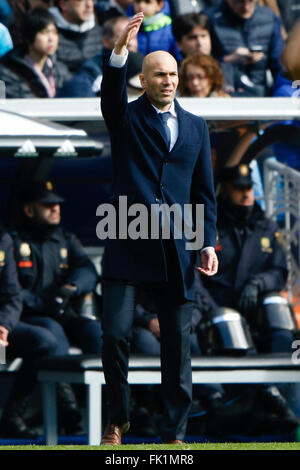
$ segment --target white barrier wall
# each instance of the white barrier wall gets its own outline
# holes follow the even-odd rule
[[[300,99],[296,98],[179,98],[178,100],[182,107],[188,111],[201,116],[208,120],[269,120],[274,121],[290,119],[300,119]],[[68,99],[18,99],[0,100],[0,109],[15,112],[21,112],[25,115],[36,118],[42,118],[55,121],[103,121],[100,106],[100,99],[96,98],[72,98]],[[137,97],[131,96],[129,100],[135,99]]]

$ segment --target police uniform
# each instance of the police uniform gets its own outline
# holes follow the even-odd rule
[[[22,300],[20,284],[19,284],[15,261],[13,253],[13,246],[11,237],[0,228],[0,299],[1,303],[0,312],[0,326],[5,327],[10,333],[17,324],[21,315],[22,307]]]
[[[70,344],[78,346],[84,353],[101,354],[101,325],[97,320],[81,316],[78,308],[84,295],[93,291],[98,281],[97,272],[74,234],[68,232],[61,227],[47,224],[38,224],[24,216],[23,224],[12,234],[14,246],[14,250],[23,301],[23,309],[21,320],[10,335],[8,352],[23,359],[23,365],[19,372],[6,407],[1,431],[12,437],[32,437],[22,417],[29,396],[36,382],[35,360],[51,356],[69,354]],[[23,205],[35,202],[52,205],[59,204],[64,200],[54,192],[51,182],[33,183],[22,192]],[[76,407],[74,394],[68,384],[59,384],[58,395],[63,405],[62,410],[70,417],[69,424],[81,418]],[[66,284],[72,286],[72,289],[65,288]]]
[[[22,299],[21,288],[18,277],[13,249],[13,243],[10,235],[0,229],[0,298],[1,302],[0,315],[0,326],[8,329],[8,345],[5,352],[5,357],[7,360],[19,357],[23,357],[23,362],[22,366],[18,372],[2,414],[0,428],[1,435],[8,437],[11,431],[11,429],[8,417],[14,421],[14,431],[16,431],[17,437],[33,437],[31,433],[27,430],[22,418],[17,417],[17,410],[24,412],[25,403],[23,399],[26,394],[26,388],[34,373],[32,362],[33,355],[38,358],[40,353],[42,353],[42,349],[37,347],[37,344],[31,334],[23,329],[23,324],[20,320],[22,309]],[[21,331],[24,341],[19,341]]]
[[[243,228],[234,225],[228,216],[221,201],[219,202],[218,236],[216,249],[221,269],[211,280],[203,279],[203,283],[207,286],[217,304],[238,308],[237,301],[244,285],[251,279],[258,280],[260,292],[279,291],[284,288],[287,277],[287,270],[285,256],[280,240],[278,229],[275,223],[265,217],[259,206],[255,204],[252,215],[247,226]]]
[[[24,306],[22,316],[23,322],[38,324],[51,330],[57,334],[57,330],[61,330],[60,339],[60,347],[63,343],[67,354],[69,345],[67,338],[86,353],[100,354],[101,335],[99,323],[92,320],[78,315],[79,300],[86,294],[94,291],[98,281],[98,275],[92,263],[83,249],[76,236],[59,226],[44,233],[42,226],[34,224],[26,217],[20,229],[13,233],[16,261],[22,290]],[[36,183],[23,193],[23,202],[37,202],[45,204],[59,204],[64,200],[53,192],[52,182]],[[65,299],[65,292],[61,288],[67,284],[73,286],[71,298]]]
[[[218,306],[230,307],[237,310],[242,314],[239,301],[242,291],[247,283],[254,281],[258,287],[259,297],[268,292],[279,292],[284,288],[287,278],[287,269],[285,253],[282,246],[277,224],[266,217],[256,201],[251,214],[247,221],[239,219],[234,213],[234,208],[224,197],[219,197],[218,202],[217,242],[216,249],[219,262],[219,269],[217,274],[210,278],[203,278],[203,283]],[[264,335],[264,341],[259,341],[265,352],[280,352],[289,351],[292,338],[291,333],[285,331],[280,333],[282,341],[278,340],[277,332],[273,330]],[[252,186],[250,170],[247,165],[242,164],[237,166],[223,170],[221,177],[222,182],[229,182],[237,186]],[[255,323],[254,319],[255,313],[246,316],[250,326]]]

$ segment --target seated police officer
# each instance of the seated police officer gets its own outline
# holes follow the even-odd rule
[[[40,348],[47,351],[42,356],[64,355],[69,353],[70,344],[79,347],[83,353],[101,355],[101,327],[96,318],[87,317],[81,314],[85,296],[94,291],[98,280],[97,272],[74,234],[67,232],[61,225],[60,205],[64,200],[53,191],[52,182],[34,182],[21,193],[23,216],[20,226],[13,234],[15,254],[23,298],[23,310],[21,318],[23,330],[16,338],[21,349],[31,348],[27,340],[29,333],[34,333],[36,342]],[[72,389],[68,384],[60,383],[58,389],[59,418],[66,433],[72,433],[81,419]],[[15,426],[15,413],[10,412],[16,408],[10,399],[9,408],[2,427],[9,424],[11,433],[18,434],[18,426]],[[24,380],[26,387],[19,387],[20,392],[23,388],[23,402],[26,401],[35,383],[36,376],[29,378],[28,373]],[[40,357],[32,357],[32,360],[39,359]],[[22,399],[18,397],[18,406]],[[24,411],[24,406],[17,409]]]
[[[286,258],[281,244],[277,225],[266,217],[255,200],[252,186],[251,171],[248,165],[241,164],[236,166],[224,168],[220,176],[220,191],[218,199],[218,219],[217,226],[218,236],[216,249],[220,267],[218,273],[210,278],[201,277],[203,284],[211,296],[213,306],[209,313],[211,326],[219,329],[219,339],[221,335],[221,330],[226,324],[226,320],[236,318],[240,313],[243,322],[249,325],[254,345],[254,351],[261,353],[271,353],[290,352],[296,326],[292,310],[285,299],[278,294],[285,286],[287,275]],[[287,429],[295,427],[298,423],[296,418],[275,386],[257,386],[258,399],[264,404],[265,409],[278,416]],[[219,352],[224,352],[221,345],[219,343]],[[229,353],[233,353],[233,347]],[[247,345],[244,352],[247,352]]]
[[[22,310],[22,303],[21,288],[18,280],[18,276],[13,251],[13,244],[10,236],[1,227],[0,230],[0,309],[0,354],[1,362],[5,362],[8,357],[16,357],[15,352],[11,343],[11,337],[15,328],[19,321]]]

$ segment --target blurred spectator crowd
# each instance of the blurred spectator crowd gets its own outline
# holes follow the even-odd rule
[[[208,97],[234,97],[288,96],[293,93],[292,80],[297,79],[298,45],[297,19],[300,15],[299,0],[200,0],[192,2],[188,0],[73,0],[0,0],[0,79],[6,83],[6,98],[90,97],[99,95],[102,72],[102,55],[105,49],[112,49],[116,39],[125,22],[134,14],[142,11],[145,17],[137,39],[130,46],[131,55],[128,70],[128,88],[134,93],[142,92],[138,77],[144,55],[158,49],[168,51],[176,58],[180,71],[179,96]]]

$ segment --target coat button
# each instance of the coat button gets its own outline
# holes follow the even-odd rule
[[[157,197],[155,199],[156,204],[157,203],[161,203],[161,199]]]
[[[166,185],[162,184],[160,185],[161,189],[164,189],[166,187],[164,186]]]

